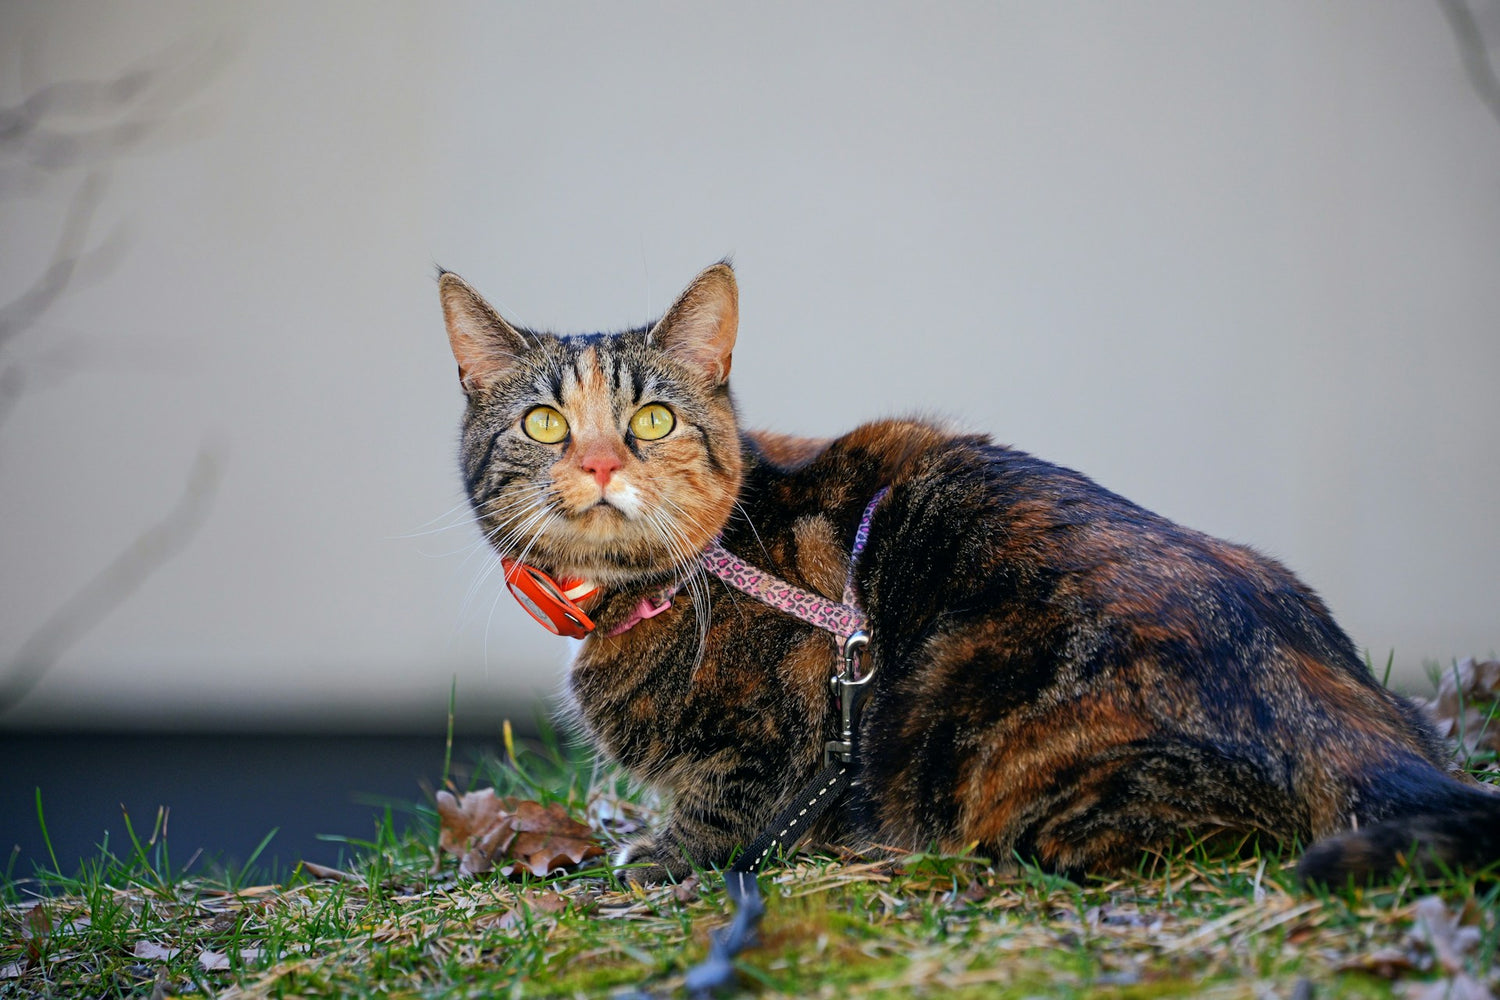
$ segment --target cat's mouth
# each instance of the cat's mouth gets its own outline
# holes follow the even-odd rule
[[[590,516],[603,514],[625,517],[626,513],[622,508],[616,505],[602,495],[598,500],[583,511],[581,516]]]

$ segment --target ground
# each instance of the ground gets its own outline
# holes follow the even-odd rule
[[[800,855],[761,876],[768,907],[759,945],[737,959],[739,992],[757,997],[926,996],[957,997],[1349,997],[1492,998],[1500,988],[1500,883],[1461,874],[1433,885],[1406,878],[1388,886],[1309,893],[1290,873],[1293,853],[1241,842],[1185,845],[1170,854],[1145,856],[1129,875],[1076,884],[1003,859],[884,853]],[[162,838],[131,830],[129,850],[106,852],[71,876],[50,870],[5,879],[0,925],[0,997],[246,996],[563,997],[681,995],[684,972],[705,955],[709,932],[731,916],[718,876],[708,871],[675,886],[641,888],[624,883],[596,858],[541,878],[497,855],[495,872],[461,874],[459,856],[441,847],[439,812],[425,803],[402,820],[389,814],[368,841],[350,841],[353,858],[339,871],[304,865],[270,882],[250,864],[239,869],[173,870]],[[552,742],[527,747],[508,738],[506,756],[480,772],[480,782],[519,802],[558,803],[594,828],[602,846],[650,818],[650,802],[612,773]],[[1492,760],[1475,757],[1474,770],[1493,781]]]

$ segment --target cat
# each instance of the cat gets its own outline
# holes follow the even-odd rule
[[[738,324],[738,289],[729,263],[703,270],[657,323],[613,334],[554,336],[508,323],[455,273],[439,272],[440,299],[466,402],[459,457],[477,524],[500,555],[554,576],[589,580],[598,591],[577,606],[593,629],[577,653],[568,682],[579,720],[598,751],[665,793],[671,809],[660,829],[629,844],[619,859],[640,882],[680,879],[695,867],[724,866],[822,766],[825,741],[838,737],[839,709],[828,683],[839,657],[834,637],[705,574],[698,555],[715,540],[767,573],[836,602],[844,590],[856,530],[873,496],[867,545],[852,566],[852,597],[869,619],[871,688],[859,723],[849,799],[817,823],[815,840],[1020,857],[1066,875],[1128,868],[1148,852],[1227,830],[1313,845],[1298,864],[1303,879],[1331,883],[1389,875],[1403,864],[1484,866],[1500,858],[1500,799],[1460,770],[1418,709],[1374,680],[1320,598],[1275,560],[1163,519],[1074,472],[981,437],[914,420],[880,420],[831,440],[740,430],[728,383]]]

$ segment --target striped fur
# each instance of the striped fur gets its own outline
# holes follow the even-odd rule
[[[723,263],[701,274],[659,325],[609,336],[557,337],[511,328],[450,274],[442,282],[451,340],[469,398],[461,461],[479,522],[501,551],[559,575],[593,577],[607,586],[589,610],[600,629],[584,643],[569,678],[579,717],[597,748],[671,796],[666,825],[626,853],[649,880],[727,862],[814,773],[839,722],[826,684],[835,658],[833,638],[692,572],[691,554],[721,530],[726,548],[787,581],[838,600],[856,524],[869,497],[888,484],[854,580],[870,622],[876,679],[860,726],[857,774],[849,807],[823,822],[824,839],[958,850],[976,843],[992,857],[1022,856],[1064,873],[1119,867],[1186,839],[1228,830],[1316,844],[1301,863],[1304,876],[1325,882],[1388,873],[1401,864],[1482,866],[1500,858],[1500,800],[1463,777],[1418,711],[1373,680],[1319,598],[1280,564],[1248,549],[1176,525],[1067,470],[980,437],[908,420],[872,423],[834,440],[739,432],[726,382],[737,314],[733,275]],[[538,402],[560,408],[579,439],[544,447],[520,434],[518,420]],[[609,637],[646,593],[685,573],[692,577],[669,611]],[[666,402],[679,426],[659,442],[631,442],[629,415],[644,402]],[[578,467],[579,453],[614,447],[621,465],[603,492]],[[530,492],[552,506],[541,515],[517,499]]]

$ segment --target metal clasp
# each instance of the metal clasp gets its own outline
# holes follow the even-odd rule
[[[847,764],[852,758],[854,731],[857,725],[859,709],[868,685],[875,672],[871,670],[861,675],[862,655],[868,646],[869,636],[865,630],[855,632],[844,641],[842,664],[830,680],[831,687],[840,704],[841,724],[841,739],[825,741],[824,767],[831,765],[836,757]]]

